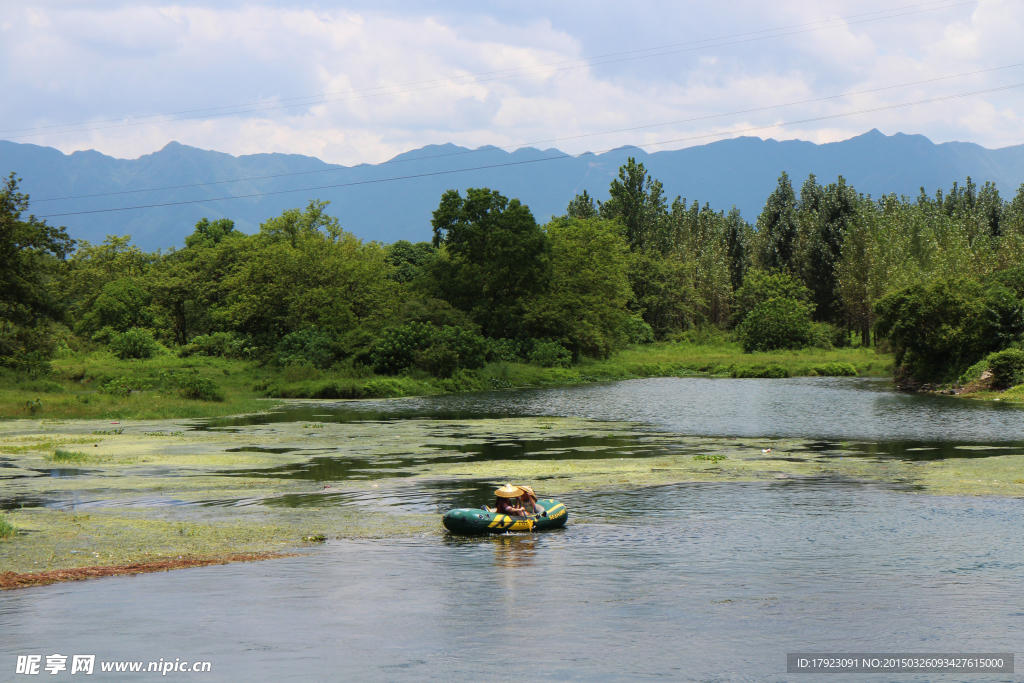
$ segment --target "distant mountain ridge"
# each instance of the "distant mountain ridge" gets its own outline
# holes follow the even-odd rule
[[[166,204],[170,206],[52,218],[49,222],[67,226],[72,237],[98,242],[108,234],[130,234],[144,250],[180,246],[199,218],[232,218],[240,229],[251,233],[266,219],[314,198],[332,201],[330,213],[339,217],[343,226],[361,238],[389,242],[399,239],[424,240],[430,237],[430,218],[444,190],[486,186],[525,202],[540,222],[562,213],[574,195],[585,190],[598,199],[606,198],[609,183],[629,156],[633,156],[664,184],[667,193],[726,211],[734,205],[753,223],[782,171],[788,172],[797,189],[810,172],[825,184],[841,175],[859,191],[876,196],[892,192],[915,196],[923,186],[930,195],[970,176],[977,182],[995,181],[1004,198],[1010,199],[1024,181],[1024,144],[995,150],[963,142],[936,144],[921,135],[886,135],[874,130],[844,141],[826,144],[741,137],[678,150],[650,153],[631,146],[596,155],[567,156],[556,150],[520,149],[510,153],[492,146],[471,150],[451,144],[426,146],[377,165],[338,166],[307,156],[274,153],[234,156],[171,142],[160,150],[133,160],[117,159],[92,150],[65,154],[54,148],[0,141],[0,173],[14,171],[23,179],[22,190],[32,196],[31,212],[41,215],[124,206]],[[124,192],[51,202],[37,200]],[[219,197],[242,197],[219,202]]]

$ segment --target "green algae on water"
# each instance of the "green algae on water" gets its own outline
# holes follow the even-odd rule
[[[517,418],[334,423],[276,423],[197,431],[193,422],[178,420],[121,421],[116,435],[97,435],[111,426],[95,420],[52,422],[25,420],[5,423],[0,436],[5,482],[0,504],[9,510],[2,519],[18,531],[0,543],[0,571],[32,572],[77,567],[127,564],[158,559],[286,551],[340,538],[382,538],[443,533],[438,509],[390,504],[413,491],[458,489],[473,507],[487,501],[490,483],[531,482],[547,497],[582,491],[614,491],[687,482],[746,482],[829,478],[877,483],[914,493],[1024,496],[1024,455],[1011,454],[918,461],[867,453],[857,444],[834,444],[825,449],[800,439],[773,439],[763,443],[733,438],[696,437],[653,431],[641,425],[570,418]],[[990,451],[963,450],[964,456],[979,456]],[[59,460],[58,451],[77,455]]]

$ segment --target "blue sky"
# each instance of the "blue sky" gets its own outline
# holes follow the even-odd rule
[[[234,154],[281,152],[313,155],[338,164],[375,163],[426,144],[452,142],[470,147],[549,141],[538,145],[577,152],[646,143],[649,151],[700,144],[740,132],[765,138],[835,142],[877,127],[885,133],[921,133],[938,142],[957,140],[998,147],[1024,143],[1024,88],[773,128],[766,126],[1023,83],[1024,66],[879,91],[883,88],[1024,62],[1018,44],[1024,32],[1024,3],[1001,0],[955,0],[921,5],[920,1],[724,2],[413,2],[391,1],[308,4],[285,2],[145,2],[25,0],[0,6],[0,137],[70,150],[92,149],[128,159],[152,152],[172,140]],[[188,120],[140,119],[132,117],[251,104],[265,109]],[[602,63],[598,56],[695,42],[688,50]],[[532,72],[514,78],[472,77],[476,74],[513,69]],[[784,107],[778,105],[856,92],[861,94]],[[765,107],[775,108],[726,116],[719,114]],[[641,125],[648,129],[591,135]],[[746,38],[720,38],[762,31]],[[319,95],[321,100],[286,100]]]

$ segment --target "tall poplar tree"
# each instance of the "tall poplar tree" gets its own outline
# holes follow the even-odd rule
[[[794,259],[798,233],[797,208],[796,196],[787,173],[783,172],[779,178],[777,187],[769,197],[763,210],[757,221],[761,251],[760,257],[762,265],[768,270],[792,272],[794,267]]]

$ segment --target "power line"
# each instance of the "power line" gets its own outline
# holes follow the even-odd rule
[[[39,216],[39,218],[53,218],[66,216],[114,212],[152,208],[157,208],[247,198],[374,184],[489,169],[573,158],[580,155],[562,154],[558,156],[468,168],[433,172],[396,177],[351,182],[307,188],[273,191],[226,197],[169,202],[138,206],[59,213]],[[647,143],[636,144],[630,146],[640,148],[707,138],[733,136],[749,132],[819,121],[937,102],[1024,87],[1024,82],[1009,85],[891,105],[887,105],[849,112],[821,116],[718,133],[712,133]],[[618,148],[597,151],[596,154],[606,153]]]
[[[138,120],[106,126],[93,125],[99,123],[112,123],[122,119],[108,119],[99,121],[5,130],[1,134],[31,130],[48,131],[12,136],[3,139],[15,140],[49,135],[212,118],[247,113],[256,113],[366,98],[393,95],[537,75],[543,75],[582,68],[675,54],[716,47],[722,47],[824,30],[976,4],[981,0],[969,0],[948,4],[949,0],[936,0],[931,2],[832,19],[665,46],[596,56],[591,58],[567,60],[532,66],[436,79],[392,86],[379,86],[365,89],[284,99],[277,104],[265,106],[255,103],[189,110],[174,113],[146,115],[131,118],[144,119],[162,118],[158,121]],[[548,67],[576,62],[584,63],[544,70]],[[235,110],[203,114],[196,113],[223,109]],[[836,23],[831,26],[807,28],[822,23]],[[860,18],[888,12],[887,16]],[[195,116],[178,116],[195,112]],[[372,92],[385,89],[392,89],[387,92]],[[697,45],[713,41],[713,45]],[[641,52],[652,52],[655,54],[635,54]],[[296,102],[297,100],[315,100],[307,102]],[[450,82],[462,78],[462,82]],[[69,128],[58,131],[53,128]],[[331,99],[335,95],[346,95]]]
[[[492,146],[487,149],[468,150],[403,159],[393,159],[383,162],[378,166],[485,152],[495,149],[517,149],[535,145],[653,128],[751,113],[872,93],[959,78],[1024,66],[1024,62],[911,82],[793,102],[692,118],[575,135],[500,146]],[[218,185],[233,183],[348,170],[350,167],[339,166],[333,168],[259,176],[252,176],[245,178],[170,186],[79,195],[53,198],[33,199],[33,203],[89,198]]]

